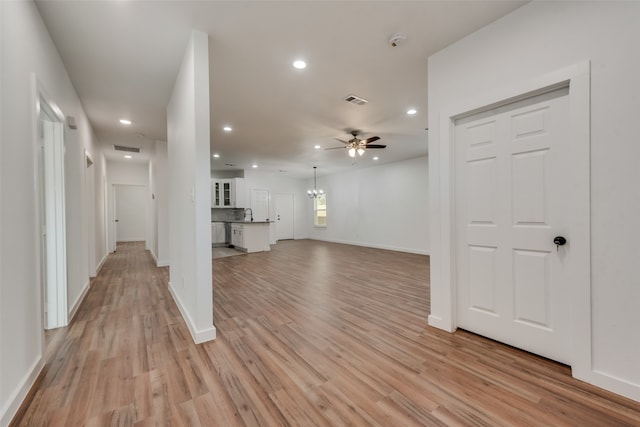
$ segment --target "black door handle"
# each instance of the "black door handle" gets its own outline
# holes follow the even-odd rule
[[[567,242],[566,238],[562,236],[555,236],[552,242],[558,246],[562,246],[566,244]]]

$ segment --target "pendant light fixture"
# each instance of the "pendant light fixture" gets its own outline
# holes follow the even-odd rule
[[[319,196],[324,194],[324,192],[322,189],[318,190],[317,187],[317,180],[316,171],[317,167],[315,166],[313,167],[314,171],[314,186],[313,190],[309,190],[307,191],[307,195],[312,199],[316,198]]]

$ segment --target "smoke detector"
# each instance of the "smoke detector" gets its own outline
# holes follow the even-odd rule
[[[388,41],[389,43],[392,47],[396,47],[400,44],[406,40],[406,35],[402,33],[396,33],[390,37]]]

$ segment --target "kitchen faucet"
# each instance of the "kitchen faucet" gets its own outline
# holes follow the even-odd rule
[[[243,219],[245,219],[248,211],[250,214],[250,221],[253,222],[254,220],[252,210],[251,208],[247,208],[244,210],[244,214]]]

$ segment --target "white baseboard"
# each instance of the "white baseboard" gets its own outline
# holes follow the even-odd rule
[[[212,325],[211,327],[204,330],[198,330],[192,320],[177,294],[172,287],[171,283],[169,283],[169,291],[173,298],[178,308],[181,313],[184,320],[188,327],[193,339],[196,344],[198,344],[216,339],[216,328]]]
[[[0,426],[4,427],[8,426],[14,417],[33,386],[45,365],[41,354],[35,361],[14,392],[10,396],[5,405],[5,402],[0,402],[2,406],[2,413],[0,416]]]
[[[90,286],[90,281],[87,281],[87,282],[84,286],[82,291],[72,306],[68,316],[68,323],[70,323],[73,319],[79,307],[80,306],[89,290]]]
[[[158,264],[158,261],[156,255],[152,249],[147,249],[149,252],[156,265]]]
[[[368,243],[358,242],[345,240],[335,239],[330,239],[314,237],[311,237],[308,239],[313,240],[324,241],[334,243],[344,244],[357,246],[374,248],[378,249],[389,250],[422,255],[430,255],[429,251],[418,249],[407,248],[394,246],[390,245],[383,245]]]
[[[582,372],[576,369],[572,369],[572,376],[580,380],[604,389],[628,398],[638,402],[640,402],[640,385],[628,381],[597,370],[587,370],[586,372]]]
[[[105,262],[109,254],[108,252],[107,254],[105,254],[99,263],[96,269],[96,275],[99,274],[104,265]]]
[[[153,250],[149,249],[149,251],[157,267],[164,267],[169,266],[169,262],[166,260],[159,260]]]

